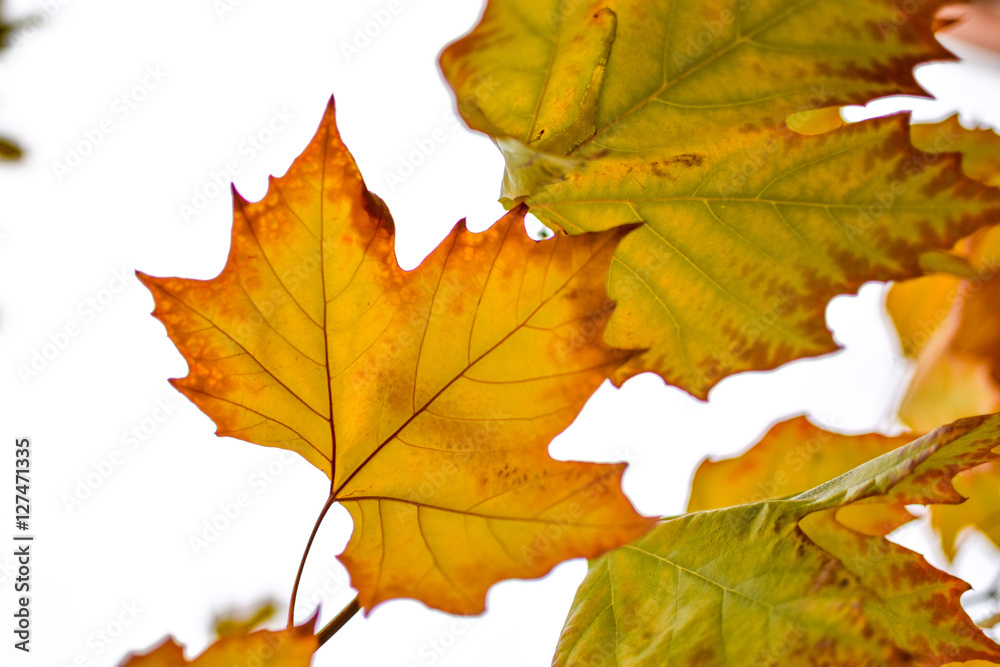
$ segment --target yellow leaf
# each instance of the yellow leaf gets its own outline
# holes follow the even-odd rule
[[[879,119],[836,129],[835,107],[896,93],[921,93],[910,72],[917,63],[949,57],[932,35],[932,18],[941,2],[915,3],[903,13],[897,5],[860,0],[740,2],[736,0],[610,0],[580,2],[491,0],[478,27],[443,52],[440,62],[467,123],[493,137],[507,161],[501,199],[508,207],[523,201],[547,225],[574,234],[639,222],[644,225],[619,245],[609,278],[609,294],[620,304],[608,325],[607,340],[618,347],[648,349],[615,372],[616,383],[647,369],[701,398],[727,374],[773,368],[790,360],[837,349],[823,322],[824,306],[833,295],[856,291],[865,282],[920,276],[920,257],[930,251],[948,249],[960,238],[1000,218],[997,192],[960,175],[956,156],[930,156],[912,149],[906,117]],[[568,125],[555,120],[576,103],[580,115]],[[614,33],[606,59],[603,51],[614,15]],[[585,30],[592,21],[602,29]]]
[[[998,457],[990,450],[1000,445],[1000,414],[959,421],[863,464],[830,481],[792,497],[688,514],[665,520],[645,537],[596,559],[577,594],[558,645],[553,666],[624,667],[662,665],[685,665],[739,667],[746,665],[817,666],[869,665],[934,667],[952,660],[1000,660],[1000,647],[984,635],[961,609],[960,598],[968,584],[930,566],[921,556],[878,536],[859,533],[840,523],[835,512],[856,503],[887,505],[954,503],[962,500],[949,481],[958,472]]]
[[[1000,328],[1000,282],[997,278],[1000,261],[1000,228],[988,228],[956,244],[956,253],[968,261],[976,277],[962,279],[948,275],[934,275],[895,284],[889,291],[886,307],[899,335],[904,354],[916,360],[916,370],[899,408],[899,417],[916,431],[926,432],[940,424],[962,417],[991,412],[1000,407]]]
[[[156,647],[143,654],[132,654],[121,663],[120,667],[232,667],[236,665],[260,667],[309,667],[318,644],[313,632],[313,623],[308,623],[294,628],[277,631],[261,630],[249,633],[239,633],[220,638],[196,658],[189,661],[184,657],[184,648],[173,639],[169,637]]]
[[[924,432],[958,417],[987,413],[1000,407],[1000,391],[993,374],[994,361],[960,351],[959,339],[968,319],[963,314],[963,307],[971,303],[963,295],[961,304],[955,304],[944,322],[934,333],[917,357],[917,367],[899,407],[898,413],[901,420],[917,432]],[[989,289],[984,289],[981,295],[997,305],[1000,295],[1000,284],[988,283]],[[974,329],[980,326],[976,321]]]
[[[894,284],[886,296],[886,308],[898,335],[900,346],[905,356],[912,359],[927,345],[935,331],[946,321],[961,280],[958,276],[937,274],[908,280]]]
[[[569,425],[595,388],[634,352],[608,347],[601,335],[614,305],[605,292],[605,276],[615,247],[629,229],[533,242],[523,230],[524,207],[517,207],[486,232],[472,235],[461,221],[416,270],[402,271],[394,256],[394,224],[382,201],[367,190],[336,129],[332,100],[314,140],[259,203],[249,203],[236,194],[232,246],[224,271],[212,280],[140,277],[155,296],[155,313],[189,364],[188,376],[171,382],[217,423],[218,434],[297,451],[331,479],[331,498],[349,510],[356,528],[341,556],[366,611],[390,598],[409,597],[452,613],[481,613],[489,586],[503,579],[540,577],[566,558],[595,556],[645,533],[653,521],[637,514],[619,487],[625,466],[555,461],[546,452],[551,439]]]
[[[693,512],[721,508],[789,496],[819,485],[872,459],[912,441],[913,435],[890,437],[877,434],[847,435],[831,432],[813,425],[806,417],[800,416],[774,425],[761,439],[742,455],[726,460],[704,460],[695,472],[687,512]],[[913,518],[904,507],[866,504],[846,506],[839,509],[837,517],[840,522],[860,532],[871,535],[883,535]]]
[[[945,322],[961,281],[958,277],[951,275],[929,275],[897,283],[892,286],[886,297],[886,306],[900,341],[902,351],[907,358],[914,358],[925,347],[936,330]]]

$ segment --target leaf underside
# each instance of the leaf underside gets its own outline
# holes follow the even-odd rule
[[[483,612],[487,588],[501,579],[539,577],[568,557],[594,557],[647,531],[653,521],[637,514],[619,487],[625,466],[557,461],[547,455],[548,442],[572,421],[596,387],[635,352],[609,347],[601,335],[613,305],[605,290],[605,277],[614,249],[629,228],[535,242],[523,231],[523,206],[510,212],[485,233],[472,234],[461,221],[416,270],[402,271],[394,258],[394,224],[382,201],[367,190],[336,129],[332,99],[315,138],[283,177],[271,180],[266,197],[253,204],[235,194],[231,253],[221,275],[209,280],[139,276],[156,299],[155,313],[190,366],[188,375],[171,383],[215,421],[219,434],[297,452],[330,477],[332,497],[350,512],[356,528],[341,558],[367,612],[387,598],[410,597],[451,613]]]

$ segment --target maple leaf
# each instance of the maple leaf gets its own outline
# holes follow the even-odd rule
[[[773,425],[763,437],[742,455],[725,460],[705,460],[698,467],[693,478],[687,512],[696,512],[790,496],[808,490],[913,440],[912,434],[893,437],[877,434],[847,435],[828,431],[813,424],[803,415]],[[839,522],[859,532],[872,535],[883,535],[914,518],[904,506],[867,503],[842,507],[836,513]]]
[[[991,449],[1000,444],[1000,414],[960,420],[796,496],[695,513],[664,521],[647,536],[594,560],[574,602],[557,649],[554,665],[830,665],[938,665],[953,660],[1000,659],[1000,647],[988,639],[962,611],[959,598],[969,585],[931,567],[922,557],[879,536],[864,535],[837,522],[835,511],[858,501],[895,505],[961,502],[950,480],[958,472],[996,458]]]
[[[313,633],[315,618],[313,621],[293,628],[276,631],[261,630],[231,634],[217,640],[195,659],[188,661],[184,656],[184,648],[170,637],[146,653],[127,656],[119,667],[232,667],[236,665],[253,665],[257,667],[310,667],[313,653],[318,649],[318,641]]]
[[[608,347],[601,334],[613,306],[603,285],[614,248],[629,229],[535,242],[524,233],[524,207],[511,211],[485,233],[472,234],[461,221],[416,270],[404,272],[395,261],[393,222],[382,201],[368,191],[336,129],[332,99],[315,138],[282,178],[273,179],[263,200],[250,204],[234,192],[234,225],[229,259],[221,274],[212,280],[140,277],[156,299],[155,313],[190,366],[188,376],[170,382],[217,423],[218,434],[298,452],[331,478],[331,498],[349,510],[356,528],[340,556],[367,612],[389,598],[410,597],[452,613],[481,613],[489,586],[503,579],[540,577],[565,558],[596,556],[649,530],[653,521],[637,514],[619,486],[625,466],[552,460],[545,448],[574,418],[594,389],[634,352]]]
[[[620,244],[609,277],[609,293],[619,304],[605,335],[613,346],[648,349],[616,371],[615,382],[647,369],[702,399],[721,378],[739,371],[769,369],[793,359],[830,352],[837,348],[823,322],[824,306],[833,295],[855,291],[865,281],[899,279],[921,274],[919,256],[948,247],[980,226],[1000,220],[997,192],[959,174],[956,156],[929,156],[911,147],[905,116],[873,120],[810,137],[791,131],[785,119],[808,111],[852,104],[895,93],[922,94],[911,73],[915,64],[949,57],[933,36],[932,19],[940,1],[901,5],[860,0],[741,2],[737,0],[621,0],[585,2],[490,0],[478,27],[444,51],[440,62],[468,125],[492,136],[507,160],[502,193],[506,205],[524,201],[545,224],[574,234],[638,222],[645,224]]]

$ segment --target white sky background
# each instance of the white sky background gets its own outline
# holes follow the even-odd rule
[[[339,128],[371,189],[386,200],[397,222],[397,250],[403,267],[412,268],[462,216],[478,231],[498,219],[502,157],[486,137],[470,132],[451,115],[454,104],[435,64],[439,50],[473,26],[481,9],[476,2],[400,0],[401,11],[349,60],[341,50],[388,2],[307,2],[303,0],[230,0],[234,10],[220,17],[211,0],[185,0],[156,4],[112,0],[7,2],[7,19],[36,12],[49,19],[0,55],[0,128],[28,150],[20,165],[0,165],[0,331],[3,443],[28,435],[32,444],[33,652],[27,658],[12,649],[11,541],[0,531],[0,664],[31,667],[106,666],[173,633],[193,655],[207,646],[213,613],[272,597],[286,605],[302,549],[329,488],[324,475],[293,455],[215,436],[213,423],[165,381],[186,374],[186,364],[152,316],[152,296],[133,279],[133,270],[207,279],[219,273],[228,252],[231,221],[230,179],[250,201],[264,196],[267,174],[281,175],[312,137],[329,96],[336,94]],[[702,457],[738,453],[775,420],[806,411],[821,424],[852,432],[893,429],[893,406],[907,372],[881,314],[882,287],[874,284],[829,306],[830,323],[846,351],[769,374],[750,374],[724,381],[703,404],[649,376],[600,390],[574,424],[550,448],[556,457],[631,462],[625,488],[640,510],[653,515],[683,512],[691,474]],[[369,619],[356,618],[320,651],[314,665],[548,665],[585,563],[579,560],[562,565],[542,581],[501,583],[491,591],[486,616],[459,620],[406,600],[383,604]],[[923,107],[926,118],[941,117],[963,100],[964,118],[1000,124],[999,70],[950,65],[922,71],[924,84],[951,101]],[[323,623],[354,596],[337,560],[351,530],[348,513],[336,507],[329,515],[312,552],[300,597],[323,596]],[[189,542],[242,494],[249,500],[229,527],[196,555]],[[984,545],[960,565],[962,575],[982,586],[994,577],[998,555]],[[54,339],[65,343],[36,376],[24,381],[16,369]],[[100,139],[79,165],[59,177],[52,165],[67,160],[67,150],[99,134]],[[430,141],[435,150],[394,188],[385,178]],[[111,474],[72,510],[63,502],[100,469]],[[13,469],[13,447],[0,451],[0,469]],[[146,426],[143,441],[125,441],[122,434]],[[918,530],[909,530],[907,544],[926,544]],[[185,221],[181,206],[203,208]]]

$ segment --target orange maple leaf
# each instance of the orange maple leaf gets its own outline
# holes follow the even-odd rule
[[[155,297],[155,314],[190,365],[188,376],[171,382],[217,423],[219,434],[298,452],[331,478],[330,504],[340,502],[352,515],[356,529],[341,558],[367,612],[384,600],[407,596],[452,613],[481,613],[489,586],[503,579],[540,577],[565,558],[597,556],[648,531],[653,521],[637,514],[619,487],[625,465],[553,461],[546,445],[573,420],[594,389],[635,352],[613,348],[603,342],[603,330],[613,307],[603,286],[613,252],[630,228],[534,242],[523,231],[524,207],[517,207],[484,233],[472,234],[461,221],[416,270],[402,271],[394,256],[394,224],[383,202],[368,191],[336,128],[332,99],[315,138],[282,178],[272,179],[265,199],[251,204],[236,194],[231,252],[222,274],[210,280],[139,276]]]

